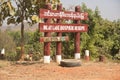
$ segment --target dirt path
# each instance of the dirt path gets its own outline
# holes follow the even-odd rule
[[[70,68],[58,66],[59,65],[53,62],[49,64],[41,64],[43,63],[28,65],[8,65],[10,66],[0,68],[0,80],[120,80],[120,64],[116,63],[95,63],[91,62],[83,63],[82,66],[78,67],[72,67]]]

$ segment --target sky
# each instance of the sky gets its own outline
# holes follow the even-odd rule
[[[93,10],[95,10],[96,6],[97,6],[100,12],[100,15],[104,18],[112,21],[115,20],[120,19],[120,0],[60,0],[63,6],[63,7],[68,8],[71,6],[75,6],[83,4],[82,3],[82,2],[86,4],[87,7]]]

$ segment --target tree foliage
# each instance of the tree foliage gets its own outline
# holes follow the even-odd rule
[[[29,24],[33,24],[36,22],[34,21],[33,21],[31,17],[34,15],[38,15],[39,14],[39,10],[40,8],[44,8],[46,3],[50,2],[53,3],[53,7],[54,9],[54,5],[58,3],[56,2],[59,2],[59,0],[52,0],[54,1],[48,0],[7,0],[5,1],[1,0],[2,4],[1,2],[0,7],[1,5],[0,10],[0,25],[2,25],[3,21],[3,20],[7,19],[7,24],[12,24],[10,23],[15,24],[19,24],[20,22],[21,26],[21,60],[23,60],[24,56],[24,26],[25,28],[24,23],[25,21],[29,23]]]
[[[90,51],[91,56],[96,57],[101,54],[102,54],[110,58],[117,54],[120,48],[120,41],[119,36],[120,38],[119,33],[120,35],[119,31],[120,33],[120,24],[119,20],[115,21],[110,21],[106,19],[103,19],[100,14],[100,12],[97,6],[96,8],[93,12],[92,10],[85,7],[85,4],[82,5],[82,10],[85,11],[87,11],[89,15],[88,18],[89,16],[89,21],[84,21],[81,23],[87,23],[89,25],[89,29],[87,33],[82,33],[81,37],[82,36],[84,36],[80,39],[82,40],[81,43],[82,45],[83,43],[82,47],[83,51],[85,49],[91,50]],[[86,41],[84,41],[84,40],[85,37],[85,40],[88,40]],[[86,44],[84,43],[86,42]],[[115,48],[116,46],[116,50]],[[97,56],[94,56],[95,55]]]
[[[81,21],[82,24],[88,24],[88,32],[82,32],[81,35],[81,39],[80,37],[81,44],[80,48],[81,52],[81,55],[84,56],[84,52],[86,49],[90,51],[90,53],[91,59],[95,59],[96,58],[100,55],[104,55],[109,58],[114,58],[115,55],[119,53],[120,47],[120,20],[112,21],[110,21],[106,19],[102,18],[102,15],[101,17],[99,9],[98,7],[94,8],[96,9],[94,10],[87,8],[87,7],[84,3],[81,5],[81,9],[83,12],[87,12],[89,14],[88,16],[89,20],[85,21]],[[74,35],[71,35],[74,33],[68,33],[70,38],[70,40],[68,43],[64,44],[63,43],[64,47],[63,53],[65,53],[65,57],[66,56],[70,55],[73,57],[73,55],[72,56],[71,53],[72,51],[72,55],[74,52],[74,38],[73,40]],[[69,43],[69,45],[67,44]]]

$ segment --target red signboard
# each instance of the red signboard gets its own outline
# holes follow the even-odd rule
[[[40,37],[40,42],[51,42],[56,41],[54,42],[63,41],[68,41],[69,39],[69,37],[67,36],[63,36],[61,37]]]
[[[54,24],[44,23],[40,23],[39,28],[41,32],[86,32],[88,29],[88,25],[84,24]]]
[[[39,13],[40,18],[52,18],[63,19],[67,19],[80,20],[87,20],[88,18],[88,13],[84,12],[81,13],[79,12],[65,11],[52,10],[44,9],[40,9],[40,15]]]

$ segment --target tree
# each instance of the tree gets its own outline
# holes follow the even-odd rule
[[[15,24],[19,24],[20,22],[21,26],[21,60],[25,59],[24,58],[24,29],[25,25],[24,27],[24,22],[29,22],[27,23],[32,24],[36,23],[37,22],[33,21],[31,17],[34,15],[38,15],[39,14],[39,10],[40,8],[44,8],[46,3],[47,3],[49,2],[53,3],[53,7],[54,9],[54,4],[55,6],[56,2],[61,2],[58,0],[53,0],[52,2],[50,1],[52,0],[5,0],[7,1],[1,0],[2,3],[0,5],[1,6],[0,11],[0,24],[4,23],[3,22],[3,20],[7,19],[7,24],[11,24],[9,23]],[[37,18],[38,20],[38,17]]]

